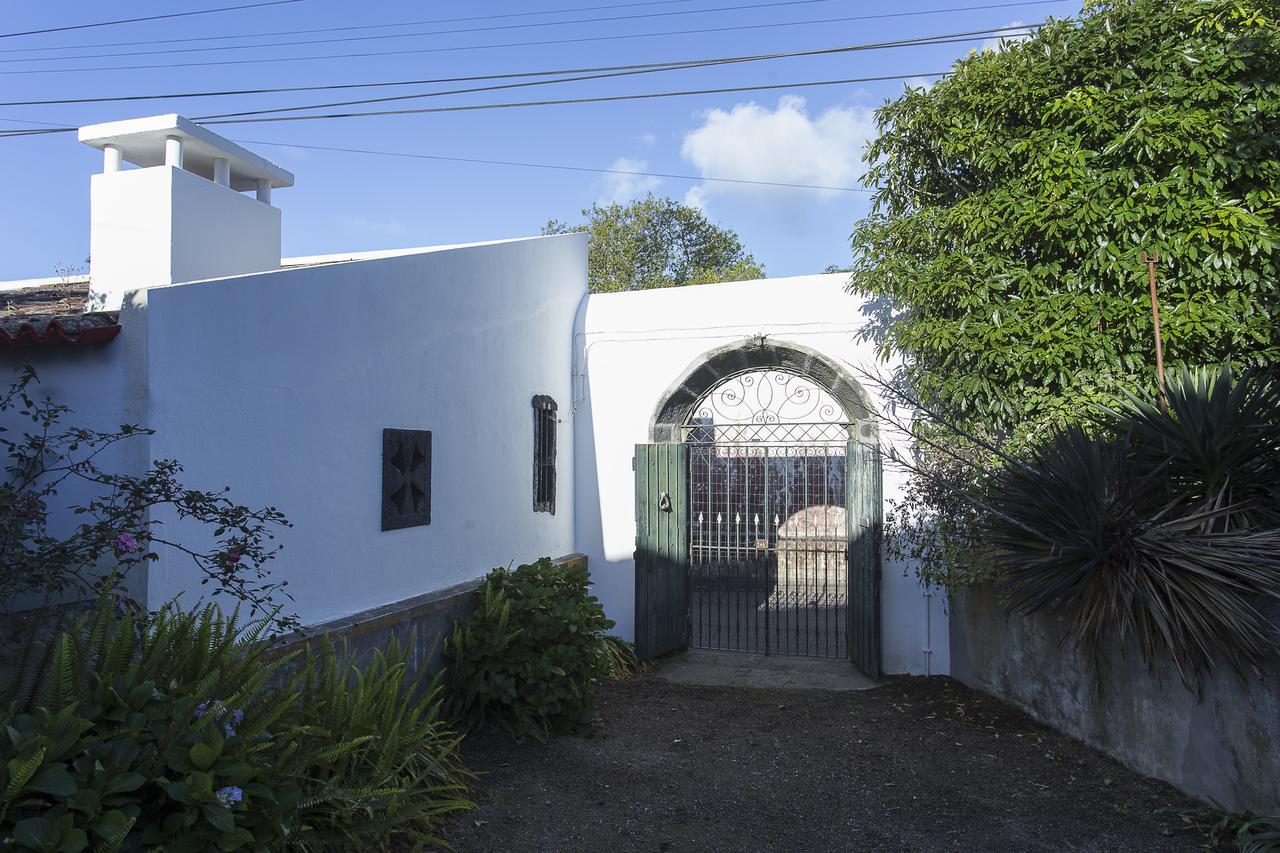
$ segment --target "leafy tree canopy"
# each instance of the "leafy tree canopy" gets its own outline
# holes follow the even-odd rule
[[[962,422],[1002,430],[1030,422],[1070,421],[1085,400],[1112,400],[1122,390],[1149,390],[1154,380],[1153,334],[1143,250],[1159,253],[1161,316],[1167,358],[1175,364],[1274,362],[1280,350],[1274,316],[1278,306],[1277,191],[1280,186],[1280,36],[1277,0],[1110,0],[1089,3],[1078,18],[1052,22],[1024,42],[968,56],[931,89],[914,89],[877,111],[879,137],[869,146],[867,184],[877,188],[873,209],[851,236],[855,260],[851,288],[886,301],[893,314],[881,345],[905,353],[916,391]]]
[[[711,223],[701,211],[668,198],[651,196],[625,204],[595,205],[581,212],[587,222],[573,226],[553,219],[542,229],[544,235],[586,231],[589,235],[589,284],[592,292],[612,292],[763,278],[764,269],[743,246],[735,232]]]

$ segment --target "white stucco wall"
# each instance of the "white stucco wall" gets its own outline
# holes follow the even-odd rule
[[[46,346],[12,349],[0,348],[0,387],[7,389],[23,365],[34,367],[39,381],[28,389],[32,396],[71,408],[62,416],[58,432],[74,427],[115,434],[124,424],[145,425],[145,317],[130,308],[121,312],[122,332],[107,344],[76,347]],[[48,503],[49,531],[55,535],[69,535],[85,518],[70,511],[73,506],[83,506],[101,493],[98,487],[72,475],[64,480]],[[145,470],[150,456],[150,439],[141,433],[105,449],[95,456],[95,463],[103,472],[138,474]],[[16,418],[16,408],[0,416],[0,424],[10,431],[12,439],[35,428],[33,422]],[[145,594],[145,573],[137,572],[128,579],[132,594],[140,598]],[[37,598],[15,602],[17,609],[45,603]],[[83,448],[72,455],[80,460],[87,454]]]
[[[91,182],[91,222],[90,237],[93,307],[113,310],[119,306],[123,294],[131,289],[277,269],[280,264],[281,212],[276,208],[187,171],[169,165],[92,175]]]
[[[622,637],[634,635],[634,563],[635,531],[632,459],[635,444],[649,441],[650,418],[667,390],[692,364],[712,349],[763,334],[778,342],[791,342],[820,352],[854,371],[879,369],[874,342],[863,334],[871,321],[855,298],[843,292],[848,277],[837,274],[588,296],[579,312],[574,347],[574,415],[576,435],[576,548],[587,554],[595,588]],[[948,673],[949,666],[947,618],[942,596],[926,596],[913,574],[886,560],[882,588],[883,668],[888,673]],[[901,494],[902,473],[888,468],[883,473],[886,500]],[[896,441],[891,429],[881,424],[881,443]],[[884,406],[873,388],[864,388],[876,406]]]
[[[573,551],[573,425],[570,413],[570,366],[575,312],[586,291],[586,235],[572,234],[328,264],[155,289],[148,292],[149,425],[156,429],[153,456],[178,458],[186,467],[185,481],[202,489],[230,485],[238,502],[278,506],[296,526],[280,534],[285,550],[274,565],[275,577],[289,579],[294,609],[308,625],[473,579],[495,566]],[[430,429],[433,433],[432,524],[388,532],[380,531],[382,428]],[[557,514],[532,511],[533,399],[534,394],[550,394],[560,405]],[[197,570],[183,559],[166,559],[150,572],[150,602],[199,591]]]

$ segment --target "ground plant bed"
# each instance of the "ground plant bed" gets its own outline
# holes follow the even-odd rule
[[[516,743],[496,732],[471,737],[463,747],[466,764],[483,774],[474,787],[478,808],[452,818],[442,834],[460,851],[654,851],[1014,850],[1159,851],[1203,849],[1204,836],[1165,809],[1195,806],[1167,784],[1136,775],[1092,749],[1037,724],[1019,711],[945,677],[886,679],[879,688],[850,693],[687,686],[646,675],[602,690],[599,725],[591,737],[565,737],[546,743]]]

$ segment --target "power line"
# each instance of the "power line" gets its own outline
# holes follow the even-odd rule
[[[485,110],[645,100],[672,97],[814,87],[924,78],[945,76],[946,72],[928,72],[924,73],[889,75],[805,82],[663,92],[553,100],[470,105],[461,105],[405,110],[374,111],[298,116],[275,116],[252,118],[233,118],[201,121],[203,125],[237,124],[340,119],[361,117],[478,111]],[[47,130],[24,130],[0,129],[0,138],[51,133],[75,132],[78,128],[66,127]],[[979,39],[957,39],[953,41],[975,41]]]
[[[866,188],[804,184],[787,182],[700,176],[632,170],[609,169],[553,164],[446,156],[419,153],[397,152],[252,140],[234,140],[240,144],[283,147],[310,150],[466,163],[593,173],[666,178],[673,179],[814,190],[865,193],[874,192]]]
[[[68,123],[64,122],[60,123],[54,123],[43,121],[39,121],[27,119],[21,119],[8,116],[0,116],[0,120],[9,121],[25,124],[39,125],[53,128],[57,128],[59,133],[67,127]]]
[[[192,117],[197,121],[303,111],[307,110],[391,102],[547,85],[674,71],[688,70],[804,56],[829,55],[883,49],[894,47],[947,43],[954,37],[976,35],[982,38],[990,37],[995,31],[982,31],[876,42],[825,49],[711,59],[678,63],[657,64],[637,69],[611,69],[604,73],[596,73],[573,76],[418,93],[286,107],[278,107]]]
[[[925,77],[943,76],[946,72],[932,72],[918,75],[894,75],[789,83],[635,94],[473,105],[325,114],[299,116],[295,115],[220,119],[204,121],[203,125],[272,123],[315,120],[323,120],[486,110],[633,101],[699,95],[738,93],[796,88],[807,88]]]
[[[834,0],[770,0],[770,2],[715,7],[700,9],[657,12],[567,20],[495,25],[457,29],[342,37],[281,42],[270,42],[248,45],[227,45],[211,47],[194,47],[130,52],[90,54],[37,58],[25,57],[0,60],[0,63],[39,62],[88,59],[199,53],[221,51],[272,48],[433,36],[574,25],[590,23],[605,23],[643,19],[783,7],[829,3]]]
[[[0,102],[0,106],[54,105],[237,96],[244,95],[287,93],[310,91],[326,91],[464,82],[628,70],[644,68],[700,63],[709,60],[698,59],[613,66],[576,68],[394,81],[244,89],[183,92],[155,94],[34,100]],[[965,6],[859,16],[858,20],[868,20],[1017,7],[1031,4],[1005,3]],[[822,54],[830,51],[818,50],[773,55],[782,56],[797,56]],[[1036,0],[1045,3],[1065,2],[1067,0]],[[661,2],[692,2],[692,0],[661,0]],[[744,60],[750,57],[733,57]]]
[[[47,51],[194,42],[289,35],[381,29],[405,26],[429,25],[525,17],[624,8],[679,4],[693,2],[698,0],[652,0],[648,2],[637,2],[489,15],[352,26],[315,28],[282,31],[260,32],[223,35],[206,35],[184,38],[139,40],[135,41],[26,48],[12,48],[0,49],[0,53]]]
[[[380,57],[538,46],[549,46],[673,36],[730,32],[861,21],[876,16],[845,16],[845,17],[784,22],[644,33],[637,33],[479,45],[436,47],[399,50],[289,57],[255,58],[231,60],[216,60],[182,63],[145,64],[140,65],[0,71],[0,75],[72,73],[129,70],[186,68],[308,61],[330,59]]]
[[[0,33],[0,38],[7,38],[102,27],[133,23],[200,15],[239,10],[297,3],[304,0],[269,0],[262,2],[233,6],[132,18],[70,25],[16,32]]]

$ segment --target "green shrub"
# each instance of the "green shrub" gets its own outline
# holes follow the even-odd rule
[[[109,590],[102,595],[98,609],[52,639],[13,681],[0,722],[7,733],[0,738],[0,847],[46,851],[163,849],[167,851],[385,848],[394,837],[434,841],[426,831],[441,813],[465,806],[465,774],[455,758],[456,739],[437,721],[434,693],[415,698],[405,674],[405,656],[395,645],[362,671],[326,643],[280,686],[268,684],[291,659],[269,660],[262,634],[268,619],[246,627],[210,606],[192,615],[171,604],[150,618],[115,612]]]
[[[590,594],[586,568],[579,565],[555,565],[547,557],[513,570],[495,568],[475,595],[473,614],[456,623],[445,649],[450,711],[467,726],[496,725],[518,738],[547,736],[588,727],[594,715],[594,699],[600,680],[619,677],[634,667],[634,654],[626,643],[604,635],[615,624],[605,617],[600,601]]]

